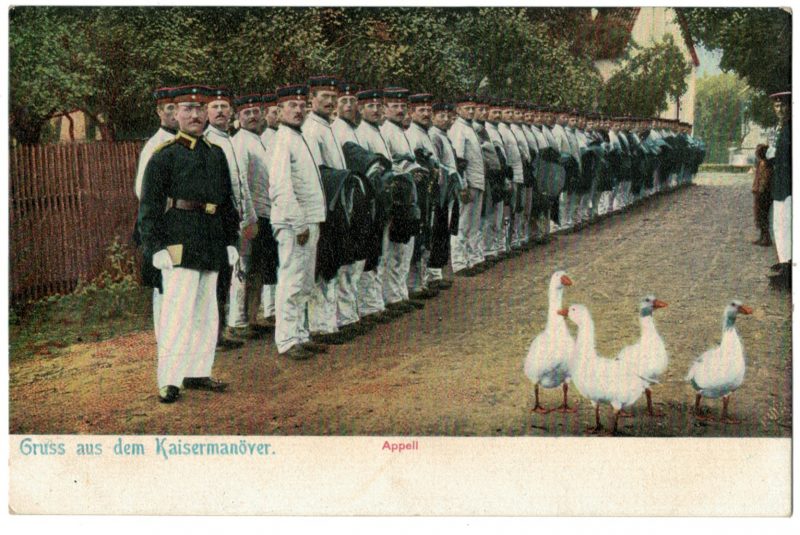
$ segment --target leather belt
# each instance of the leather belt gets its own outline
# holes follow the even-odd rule
[[[168,198],[167,201],[167,210],[174,208],[182,210],[202,212],[210,215],[214,215],[217,209],[217,205],[212,203],[204,203],[200,201]]]

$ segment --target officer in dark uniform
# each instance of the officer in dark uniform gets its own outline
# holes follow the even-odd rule
[[[217,277],[220,270],[236,263],[239,257],[235,247],[240,220],[233,202],[231,183],[226,157],[221,148],[211,144],[203,135],[207,117],[205,92],[201,86],[185,86],[174,90],[174,101],[177,105],[178,134],[155,151],[145,170],[138,219],[145,261],[153,265],[158,271],[150,284],[160,284],[163,290],[158,341],[158,384],[160,401],[171,404],[180,397],[180,387],[220,392],[226,388],[226,384],[211,378],[217,339],[218,317],[216,291]]]

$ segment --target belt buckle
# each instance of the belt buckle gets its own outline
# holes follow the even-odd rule
[[[217,205],[210,203],[206,203],[204,206],[204,210],[206,214],[213,215],[214,215],[216,211]]]

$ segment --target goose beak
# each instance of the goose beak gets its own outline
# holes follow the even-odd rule
[[[669,305],[665,302],[657,299],[653,301],[653,307],[654,309],[663,308],[667,307]]]
[[[571,279],[567,276],[566,275],[562,275],[560,279],[563,286],[569,286],[573,285],[573,283]]]
[[[753,310],[752,308],[744,305],[742,305],[737,308],[738,312],[743,314],[748,315],[752,314]]]
[[[568,309],[566,308],[565,308],[558,310],[558,314],[565,317],[568,317]]]

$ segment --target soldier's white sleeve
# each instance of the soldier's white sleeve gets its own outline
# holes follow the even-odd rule
[[[269,194],[272,208],[271,219],[272,226],[276,228],[293,228],[299,233],[304,231],[307,227],[303,210],[298,202],[294,191],[291,173],[291,161],[290,148],[285,138],[276,136],[276,142],[269,169]]]
[[[144,173],[148,163],[155,149],[156,143],[153,142],[153,137],[144,144],[139,159],[136,178],[135,179],[134,189],[136,197],[141,200]]]

